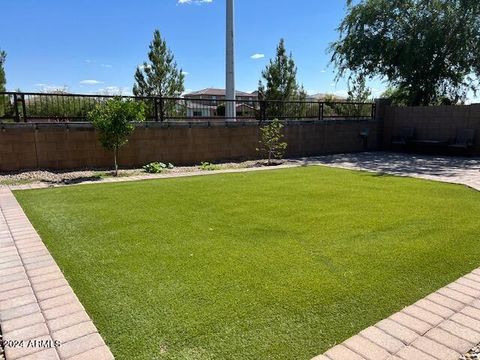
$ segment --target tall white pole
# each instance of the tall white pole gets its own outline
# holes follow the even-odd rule
[[[227,102],[226,107],[226,116],[229,121],[236,121],[236,105],[234,101],[236,97],[235,86],[235,76],[234,51],[235,47],[234,34],[235,30],[234,21],[234,0],[226,0],[226,98]]]

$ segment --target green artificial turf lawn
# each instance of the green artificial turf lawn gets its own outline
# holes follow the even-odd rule
[[[479,266],[480,193],[460,186],[410,179],[318,167],[124,183],[91,185],[16,192],[16,196],[60,266],[117,359],[308,359],[441,287]]]

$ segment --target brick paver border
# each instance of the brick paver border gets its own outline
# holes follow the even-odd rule
[[[398,312],[361,332],[329,350],[325,353],[314,358],[315,360],[456,360],[480,342],[480,269],[476,269],[470,273]]]
[[[12,340],[21,340],[42,346],[5,346],[6,360],[63,359],[85,360],[90,359],[113,359],[113,356],[58,267],[11,192],[10,188],[19,190],[49,187],[45,183],[0,188],[0,327],[7,345]],[[383,320],[318,356],[313,360],[456,360],[480,342],[480,268]],[[128,178],[110,179],[101,182],[118,182],[165,178],[269,170],[273,168],[255,168],[218,171],[153,176],[136,176]],[[413,172],[402,174],[383,170],[388,173],[461,184],[480,190],[480,175],[472,178],[459,176],[452,177],[424,175]],[[302,159],[303,164],[322,165],[351,169],[373,171],[359,163],[350,163],[326,157]],[[365,153],[366,161],[371,156],[386,156],[381,153]],[[276,167],[276,169],[298,167],[301,163]]]
[[[112,360],[113,356],[88,315],[66,280],[64,276],[9,189],[0,189],[0,324],[4,340],[6,360],[51,360],[56,359],[87,360]]]

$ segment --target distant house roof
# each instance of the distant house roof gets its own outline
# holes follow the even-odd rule
[[[199,104],[191,101],[187,101],[186,103],[186,107],[189,109],[197,110],[201,110],[208,109],[215,110],[219,107],[218,106],[208,105],[197,105]],[[237,103],[236,106],[238,108],[242,107],[247,108],[254,110],[255,110],[255,107],[245,103]],[[221,103],[219,106],[222,105]]]
[[[226,92],[225,89],[210,88],[206,88],[201,90],[189,93],[184,95],[184,97],[201,96],[226,96]],[[236,96],[249,97],[254,97],[255,95],[248,93],[240,91],[236,91]]]

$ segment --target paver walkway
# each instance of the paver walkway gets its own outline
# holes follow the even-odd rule
[[[342,343],[329,350],[324,354],[314,358],[314,360],[448,360],[457,360],[480,342],[480,269],[477,269],[416,303],[364,330]]]
[[[471,273],[371,327],[329,350],[323,355],[318,356],[314,360],[402,360],[457,360],[465,353],[480,342],[480,268]],[[465,185],[480,191],[480,158],[458,158],[409,154],[377,152],[345,154],[316,157],[309,160],[318,164],[347,169],[370,171]]]
[[[439,156],[434,156],[410,154],[382,152],[366,152],[364,153],[342,154],[337,155],[321,156],[308,159],[308,162],[335,167],[348,169],[369,171],[390,174],[400,176],[406,176],[431,180],[465,185],[480,191],[480,158],[470,158]]]
[[[0,191],[0,325],[7,345],[12,340],[24,340],[22,346],[6,346],[6,360],[59,359],[113,359],[112,355],[58,267],[25,215],[10,190],[4,187]],[[460,356],[480,342],[480,268],[358,334],[314,359],[318,360],[458,360]],[[461,184],[480,190],[480,158],[454,158],[375,152],[367,153],[324,156],[294,160],[288,165],[277,168],[285,168],[304,165],[324,165],[341,168],[370,171]],[[241,169],[212,172],[221,173],[268,170],[268,168],[255,169]],[[141,180],[148,177],[137,176],[132,178],[110,179],[105,182]],[[19,189],[46,187],[43,183],[13,187]],[[175,176],[205,175],[205,173],[190,173]],[[38,341],[28,343],[31,338]]]
[[[0,193],[0,327],[3,334],[6,360],[47,360],[60,359],[83,360],[111,360],[113,356],[94,325],[39,236],[34,229],[10,190],[1,188]]]

